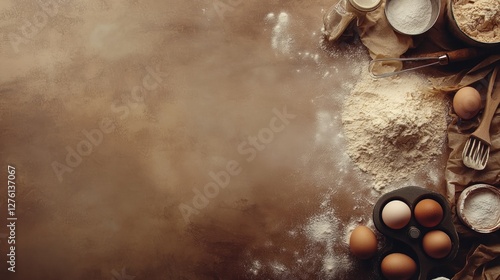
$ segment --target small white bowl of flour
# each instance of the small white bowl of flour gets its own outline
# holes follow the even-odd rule
[[[500,229],[500,190],[493,186],[486,184],[476,184],[467,188],[462,192],[457,201],[457,215],[464,224],[475,231],[481,233],[491,233]]]
[[[388,22],[394,30],[402,34],[411,35],[419,35],[424,33],[430,29],[436,22],[439,16],[441,7],[441,0],[386,0],[385,13]]]

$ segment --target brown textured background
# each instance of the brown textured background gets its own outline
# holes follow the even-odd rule
[[[0,227],[0,275],[5,279],[143,279],[362,279],[376,279],[371,263],[361,263],[350,256],[342,241],[344,227],[356,216],[368,221],[378,194],[372,193],[369,178],[360,175],[353,164],[345,159],[343,139],[337,136],[341,132],[340,111],[347,84],[356,82],[358,72],[352,61],[368,55],[362,47],[340,45],[324,50],[321,43],[322,12],[330,6],[330,1],[143,1],[139,0],[63,1],[7,1],[0,1],[0,108],[1,136],[0,149],[2,186],[6,180],[8,164],[15,165],[17,173],[17,273],[6,273],[6,227]],[[334,246],[336,257],[347,259],[348,266],[338,262],[330,273],[322,270],[325,244],[312,242],[303,229],[311,217],[323,211],[326,202],[335,214],[339,235]],[[209,172],[223,170],[230,159],[240,163],[241,173],[187,224],[179,211],[179,203],[188,203],[194,198],[193,188],[201,189],[210,181]],[[238,150],[238,145],[268,126],[275,108],[281,111],[284,107],[296,117],[250,162]],[[113,129],[59,181],[53,170],[54,161],[65,165],[68,149],[75,149],[85,137],[82,131],[98,129],[102,120],[109,121]],[[289,15],[288,35],[292,39],[289,53],[272,48],[273,29],[281,11]],[[424,170],[421,185],[444,191],[442,173],[433,184]],[[152,89],[143,91],[144,101],[135,100],[130,92],[145,83]],[[6,220],[6,189],[1,189],[1,222]],[[255,259],[261,264],[257,274],[253,273]],[[227,5],[223,13],[216,13],[222,2]],[[150,74],[151,68],[159,72],[155,81]],[[47,12],[41,6],[54,4]],[[265,19],[270,12],[275,18]]]

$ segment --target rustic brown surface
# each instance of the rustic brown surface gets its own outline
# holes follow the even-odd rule
[[[369,177],[361,175],[352,162],[345,160],[343,139],[337,136],[341,132],[340,113],[343,97],[359,75],[352,59],[368,57],[364,47],[342,44],[324,51],[321,47],[322,12],[329,7],[330,1],[177,1],[106,0],[83,3],[76,1],[43,1],[57,5],[44,8],[35,1],[7,1],[0,2],[0,69],[1,171],[10,165],[16,166],[17,182],[16,274],[6,272],[6,190],[1,188],[0,273],[2,279],[125,279],[128,274],[138,279],[377,279],[372,264],[360,262],[351,257],[344,242],[346,224],[358,218],[367,223],[378,194],[371,191]],[[181,203],[192,204],[194,187],[200,190],[211,181],[210,172],[220,172],[236,161],[239,165],[227,185],[186,224],[179,209]],[[310,218],[325,210],[331,208],[336,219],[334,254],[339,260],[330,271],[325,271],[324,258],[328,243],[311,241],[304,229]],[[266,129],[284,107],[292,117],[254,155],[237,150],[241,144]],[[273,48],[273,30],[282,11],[289,16],[289,24],[278,48]],[[434,183],[422,179],[422,186],[444,192],[443,175],[439,171]],[[85,151],[85,131],[94,133],[94,143]],[[88,154],[78,159],[67,155],[78,149]],[[53,166],[69,171],[57,176]],[[6,182],[7,172],[1,172],[1,186]],[[418,175],[428,179],[426,170]]]

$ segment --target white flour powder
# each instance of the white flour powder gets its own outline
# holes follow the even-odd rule
[[[495,227],[499,223],[500,217],[499,206],[500,208],[500,198],[492,192],[480,192],[472,194],[466,199],[463,210],[463,214],[472,226],[476,226],[479,228],[484,228],[489,229]]]
[[[418,34],[424,31],[431,21],[432,5],[430,0],[398,0],[389,2],[387,8],[387,18],[393,26],[394,26],[399,30],[407,34]]]
[[[446,136],[447,120],[447,102],[440,96],[431,95],[427,89],[428,84],[425,78],[414,75],[402,75],[398,77],[374,80],[367,75],[355,87],[345,101],[342,116],[342,122],[347,140],[347,153],[360,169],[375,176],[374,188],[379,191],[393,182],[408,179],[422,168],[429,168],[429,164],[439,155],[443,153]]]
[[[334,276],[339,273],[347,271],[350,268],[351,264],[347,255],[342,255],[335,251],[334,244],[339,241],[340,233],[339,227],[340,223],[339,219],[335,217],[333,210],[330,210],[310,218],[308,224],[305,229],[307,237],[312,241],[317,243],[321,243],[325,245],[325,252],[315,252],[315,255],[323,254],[323,264],[322,271],[325,275]]]

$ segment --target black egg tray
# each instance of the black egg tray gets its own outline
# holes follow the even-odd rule
[[[373,209],[373,218],[374,224],[378,231],[387,237],[387,244],[380,256],[379,265],[379,271],[381,260],[387,255],[391,253],[403,253],[413,258],[417,265],[417,275],[411,279],[427,280],[430,272],[434,268],[448,263],[454,259],[457,253],[459,246],[459,238],[452,220],[451,209],[445,197],[438,193],[433,192],[423,188],[414,186],[408,186],[387,193],[380,197]],[[393,200],[400,200],[406,203],[410,207],[412,215],[408,224],[401,229],[392,229],[386,226],[382,220],[382,210],[386,204]],[[448,234],[452,243],[452,247],[450,253],[445,257],[440,259],[436,259],[429,256],[423,251],[422,240],[424,235],[428,232],[433,230],[440,230]],[[443,219],[436,227],[425,227],[419,224],[414,216],[414,208],[416,204],[422,200],[428,198],[437,201],[443,209]]]

